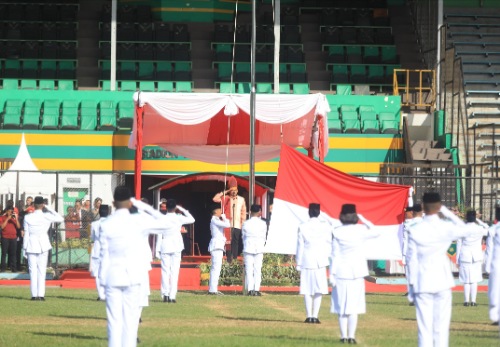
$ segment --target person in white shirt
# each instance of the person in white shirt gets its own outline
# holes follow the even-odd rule
[[[413,301],[410,285],[409,277],[408,268],[406,260],[407,260],[408,238],[408,228],[413,218],[413,206],[410,206],[405,209],[405,219],[402,226],[402,240],[401,244],[402,252],[402,262],[404,266],[405,271],[405,275],[407,282],[407,291],[406,295],[407,295],[411,305]]]
[[[250,207],[251,214],[249,219],[244,222],[242,227],[243,249],[245,268],[245,277],[248,295],[253,296],[261,296],[260,290],[262,265],[264,248],[266,240],[267,226],[265,221],[261,219],[261,213],[262,209],[260,205],[255,204]]]
[[[498,320],[500,308],[500,265],[498,265],[493,264],[493,258],[495,254],[495,258],[496,264],[500,261],[500,239],[497,251],[496,235],[500,233],[500,206],[495,207],[495,223],[489,228],[486,242],[485,263],[485,271],[489,274],[488,285],[488,295],[490,318],[496,325],[500,321]]]
[[[464,285],[464,306],[477,306],[476,300],[478,284],[483,279],[482,274],[483,253],[482,246],[483,237],[487,235],[488,227],[485,223],[476,218],[476,210],[466,211],[466,228],[470,230],[477,230],[477,233],[471,236],[461,238],[457,240],[457,255],[456,262],[459,267],[459,279]]]
[[[27,255],[30,276],[31,300],[38,300],[45,301],[45,286],[46,272],[48,257],[48,253],[52,248],[48,234],[49,229],[52,223],[61,223],[65,219],[49,206],[44,204],[44,200],[42,196],[37,196],[34,201],[35,211],[25,216],[24,221],[24,233],[23,247],[26,257]],[[46,213],[43,212],[44,206],[47,211]]]
[[[142,255],[142,247],[145,234],[154,233],[160,233],[165,227],[165,223],[159,221],[145,213],[131,213],[130,209],[133,205],[130,190],[124,186],[117,186],[114,192],[114,204],[116,211],[100,224],[100,242],[101,248],[100,257],[101,261],[99,275],[100,284],[105,287],[108,341],[108,347],[136,346],[142,295],[141,285],[147,272]],[[137,257],[139,247],[139,257]]]
[[[161,258],[162,279],[161,284],[161,294],[164,302],[171,303],[176,303],[176,296],[178,288],[178,281],[181,259],[181,253],[184,248],[184,243],[181,232],[182,226],[186,224],[191,224],[195,222],[194,217],[185,209],[177,204],[176,200],[172,199],[168,199],[166,203],[167,212],[162,219],[170,225],[164,229],[158,240],[157,247],[157,253]]]
[[[353,204],[344,204],[341,209],[340,218],[342,226],[335,228],[333,232],[334,236],[332,246],[330,261],[330,282],[333,287],[331,298],[331,312],[338,315],[341,338],[341,343],[348,343],[357,344],[355,337],[357,327],[358,315],[366,313],[365,290],[365,282],[364,277],[369,276],[367,261],[364,255],[364,250],[363,245],[368,239],[377,237],[381,234],[373,229],[373,224],[356,212],[356,206]],[[357,224],[360,220],[363,224]]]
[[[449,330],[451,318],[452,301],[451,288],[455,286],[448,258],[446,253],[451,242],[460,238],[470,236],[479,233],[475,230],[468,230],[462,220],[442,205],[439,194],[435,192],[428,192],[423,195],[423,208],[425,215],[422,221],[409,229],[409,248],[418,260],[415,270],[415,280],[413,284],[418,328],[418,347],[425,347],[437,346],[444,347],[449,345]]]
[[[109,214],[110,210],[110,206],[101,204],[99,207],[98,213],[99,219],[91,223],[91,237],[92,247],[90,261],[90,270],[91,276],[95,277],[98,296],[97,301],[105,301],[105,289],[100,283],[99,279],[100,257],[100,243],[99,239],[100,235],[99,233],[100,229],[99,227],[102,222],[106,219]]]
[[[228,228],[230,226],[230,222],[224,214],[222,214],[221,206],[219,204],[212,206],[212,216],[210,224],[211,236],[211,240],[209,244],[208,250],[211,254],[211,265],[209,283],[209,288],[208,295],[223,295],[218,289],[218,283],[222,266],[223,254],[225,248],[226,240],[224,233],[224,228]]]
[[[331,248],[332,236],[332,232],[331,225],[323,219],[318,218],[320,215],[320,204],[316,203],[310,203],[308,212],[310,219],[299,226],[298,231],[298,239],[296,255],[297,270],[300,271],[300,294],[304,295],[304,299],[306,311],[306,318],[305,323],[320,323],[318,316],[322,299],[322,295],[328,294],[328,287],[326,269],[329,264],[329,253]]]
[[[407,280],[408,292],[408,296],[407,296],[410,306],[414,306],[414,291],[413,286],[415,279],[415,272],[416,264],[418,260],[414,255],[411,250],[408,249],[408,231],[410,227],[421,222],[423,217],[422,204],[415,204],[412,208],[412,217],[407,223],[405,220],[405,232],[406,234],[404,259],[405,263],[405,271]]]

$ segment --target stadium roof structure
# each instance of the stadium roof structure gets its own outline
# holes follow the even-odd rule
[[[191,159],[218,164],[241,164],[248,163],[250,159],[250,94],[194,93],[166,93],[138,92],[133,95],[136,106],[136,114],[129,142],[129,147],[136,150],[136,180],[140,178],[142,148],[147,145],[157,145],[171,152]],[[326,117],[330,109],[325,95],[319,93],[304,95],[261,94],[257,96],[255,114],[255,162],[263,161],[278,157],[282,143],[295,147],[302,147],[322,159],[326,156],[328,149],[328,133]]]

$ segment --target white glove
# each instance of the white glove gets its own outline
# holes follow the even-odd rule
[[[301,267],[302,266],[298,265],[296,266],[296,270],[300,272],[301,271]]]
[[[336,285],[336,280],[334,275],[330,275],[329,277],[329,281],[332,287],[335,287]]]
[[[159,251],[155,253],[155,257],[159,259],[160,259],[161,256]]]

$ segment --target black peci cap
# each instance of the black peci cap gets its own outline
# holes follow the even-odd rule
[[[261,205],[256,204],[252,204],[254,205],[251,205],[250,210],[253,213],[257,213],[261,211],[262,210]]]
[[[434,203],[441,202],[441,199],[439,193],[435,192],[425,192],[422,198],[423,203]]]
[[[130,191],[128,187],[124,186],[119,186],[115,188],[114,195],[114,200],[118,202],[123,201],[129,200],[132,196]]]
[[[412,209],[413,212],[422,212],[422,205],[420,204],[414,204],[414,205]]]
[[[356,212],[356,205],[354,204],[343,204],[341,210],[340,214],[355,214]]]
[[[474,223],[476,220],[476,211],[474,210],[470,210],[466,212],[466,221],[469,223]]]
[[[39,205],[44,203],[44,198],[41,196],[36,196],[34,200],[34,204],[35,204]]]

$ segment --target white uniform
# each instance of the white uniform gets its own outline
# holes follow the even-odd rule
[[[369,229],[366,225],[358,224],[342,225],[334,230],[334,234],[330,270],[330,274],[334,276],[334,281],[335,285],[332,291],[332,299],[331,312],[341,315],[361,314],[366,312],[365,293],[365,286],[364,277],[369,275],[368,267],[364,252],[363,245],[367,239],[378,237],[380,233]]]
[[[45,286],[46,272],[48,257],[48,251],[52,249],[48,234],[51,223],[60,223],[64,221],[63,217],[50,207],[46,206],[48,212],[44,213],[39,208],[32,213],[26,215],[24,221],[24,229],[25,231],[23,243],[23,247],[24,251],[27,256],[30,276],[30,285],[32,297],[39,297],[43,298],[45,295]]]
[[[459,266],[459,278],[462,283],[478,283],[483,279],[482,274],[482,266],[483,258],[482,241],[483,237],[487,235],[488,230],[482,226],[475,223],[467,223],[466,227],[469,231],[474,229],[477,231],[474,235],[458,239],[457,242],[457,256],[456,261]]]
[[[332,230],[330,224],[317,218],[310,218],[309,221],[303,223],[299,226],[298,235],[298,240],[296,258],[297,267],[301,270],[300,294],[306,295],[323,294],[328,294],[328,285],[327,281],[326,268],[329,264],[329,259],[332,241]]]
[[[259,217],[254,216],[244,222],[242,227],[243,249],[246,275],[245,275],[247,290],[250,291],[260,291],[261,277],[261,271],[263,258],[264,248],[266,240],[267,226],[265,222]]]
[[[144,264],[144,257],[137,258],[137,250],[139,246],[139,255],[142,254],[144,234],[151,233],[159,233],[165,226],[153,218],[143,213],[131,214],[128,209],[119,209],[113,214],[100,224],[101,263],[99,277],[101,284],[105,286],[106,304],[108,323],[107,327],[108,335],[108,345],[113,347],[136,346],[137,342],[137,334],[140,315],[141,284],[144,279],[146,270]]]
[[[161,295],[168,297],[172,300],[176,300],[181,259],[181,253],[184,248],[184,244],[181,232],[182,225],[195,223],[194,217],[187,210],[179,206],[177,208],[182,211],[184,215],[171,212],[163,216],[162,220],[167,222],[170,226],[164,229],[158,240],[157,247],[159,251],[161,258],[162,279],[161,286]]]
[[[422,347],[435,346],[448,346],[449,334],[449,328],[451,317],[451,288],[455,285],[447,255],[447,250],[451,242],[459,238],[474,234],[474,232],[464,228],[464,223],[443,206],[441,210],[449,220],[442,219],[436,214],[424,216],[421,222],[411,227],[409,233],[409,247],[416,258],[414,289],[418,328],[418,346]]]
[[[413,251],[408,249],[408,243],[409,235],[408,231],[410,227],[422,221],[422,217],[416,217],[412,219],[405,222],[403,233],[403,259],[405,266],[405,273],[407,282],[408,294],[408,301],[413,304],[414,300],[414,295],[413,284],[415,281],[416,265],[418,262],[417,258],[413,256]]]
[[[496,230],[500,228],[500,223],[498,223],[491,226],[488,231],[488,235],[486,240],[485,261],[485,271],[490,274],[491,268],[491,262],[493,253],[494,245],[494,238],[497,233],[499,232]]]
[[[211,254],[211,263],[212,263],[210,271],[209,288],[209,293],[216,293],[222,265],[222,261],[224,249],[225,249],[226,239],[224,235],[224,228],[230,227],[230,221],[224,216],[226,215],[221,215],[221,217],[212,216],[210,224],[211,236],[212,236],[211,240],[209,244],[208,250]]]
[[[494,322],[498,322],[500,319],[500,233],[496,232],[493,238],[493,245],[491,249],[491,264],[488,287],[489,307],[489,315],[490,319]]]
[[[100,243],[99,239],[100,235],[100,223],[107,218],[100,218],[99,220],[92,222],[91,227],[91,241],[93,244],[91,252],[90,263],[91,274],[96,280],[96,287],[98,292],[98,296],[100,300],[105,300],[105,289],[100,283],[99,279],[100,259]]]

